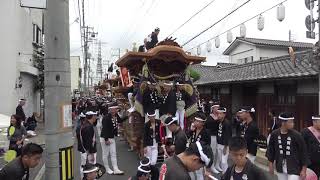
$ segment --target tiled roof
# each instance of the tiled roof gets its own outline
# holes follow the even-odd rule
[[[315,46],[311,43],[301,42],[295,42],[279,40],[263,39],[251,38],[247,38],[237,37],[231,44],[223,53],[224,55],[228,55],[240,42],[245,42],[253,44],[259,46],[275,46],[286,47],[290,47],[304,49],[312,48]]]
[[[210,66],[196,65],[192,66],[193,69],[200,73],[201,78],[195,82],[196,85],[213,84],[229,83],[236,82],[255,81],[277,79],[293,78],[297,78],[309,76],[314,76],[318,74],[318,68],[310,60],[312,56],[311,56],[310,52],[302,52],[300,53],[296,53],[296,68],[290,59],[290,56],[284,56],[263,60],[257,61],[250,63],[238,65],[233,65],[225,67],[218,68],[215,66]]]

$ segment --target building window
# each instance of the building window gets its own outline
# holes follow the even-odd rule
[[[264,60],[269,58],[268,57],[260,57],[260,60]]]
[[[249,63],[253,62],[253,56],[249,56],[251,57],[248,57],[241,59],[238,60],[240,65],[241,64]]]
[[[38,25],[34,24],[33,25],[33,42],[38,44],[42,44],[42,34],[41,30]]]
[[[275,88],[275,103],[281,105],[295,105],[296,101],[296,92],[297,90],[296,85],[276,85]]]

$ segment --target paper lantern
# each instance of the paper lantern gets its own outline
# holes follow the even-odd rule
[[[198,56],[201,55],[201,48],[200,44],[197,48],[197,54]]]
[[[208,41],[206,45],[207,51],[207,52],[211,52],[212,49],[212,45],[211,41]]]
[[[230,43],[232,42],[233,38],[232,32],[230,31],[228,31],[227,34],[227,42]]]
[[[241,24],[240,27],[240,37],[244,37],[242,38],[246,37],[246,28],[245,24]]]
[[[215,39],[215,47],[218,48],[220,47],[220,39],[221,38],[217,37]]]
[[[264,28],[264,23],[265,21],[263,16],[261,15],[259,15],[257,22],[257,26],[258,30],[262,31]]]
[[[285,18],[285,6],[282,4],[280,4],[277,8],[277,18],[281,23]]]

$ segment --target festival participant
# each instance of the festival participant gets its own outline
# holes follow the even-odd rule
[[[160,169],[160,176],[159,180],[191,180],[189,173],[192,172],[198,171],[205,167],[210,167],[212,163],[212,151],[209,145],[207,145],[203,144],[198,141],[195,143],[191,143],[190,145],[185,151],[166,160]]]
[[[147,112],[151,111],[155,111],[156,115],[156,119],[159,119],[160,117],[159,113],[160,95],[156,89],[155,86],[157,85],[154,83],[149,82],[151,81],[147,81],[146,84],[147,84],[147,88],[145,90],[143,94],[142,101],[143,109],[145,113],[145,121],[146,123],[149,119],[147,115]]]
[[[316,116],[312,116],[312,118],[313,126],[311,126],[302,130],[302,136],[303,136],[307,146],[308,156],[311,162],[309,165],[310,170],[311,168],[317,175],[319,179],[320,177],[320,116],[318,115]]]
[[[177,108],[175,116],[178,120],[178,123],[182,130],[184,130],[185,122],[185,111],[186,103],[188,96],[188,95],[184,90],[184,84],[180,81],[179,80],[176,84],[176,93],[175,91],[176,99],[176,108]]]
[[[259,130],[256,122],[254,118],[254,114],[255,110],[253,107],[244,106],[238,111],[239,113],[239,118],[241,119],[242,123],[241,133],[241,137],[244,137],[247,143],[248,151],[248,157],[250,161],[254,162],[256,157],[257,149],[257,143],[255,142],[259,135]]]
[[[226,119],[226,115],[227,109],[223,107],[221,107],[217,110],[218,114],[218,119],[219,121],[217,139],[217,156],[215,164],[215,169],[219,171],[225,173],[228,167],[227,159],[228,161],[229,152],[228,143],[230,139],[232,136],[232,127],[230,122]]]
[[[308,159],[307,148],[304,140],[301,134],[293,129],[294,125],[294,117],[292,113],[284,112],[279,115],[279,119],[281,120],[281,125],[280,129],[278,129],[271,133],[270,139],[266,155],[269,161],[269,172],[274,175],[274,163],[275,163],[277,174],[279,180],[297,180],[306,178],[306,171],[308,163]]]
[[[194,129],[191,129],[191,131],[189,137],[189,143],[194,143],[198,141],[205,145],[209,145],[210,147],[211,139],[211,138],[207,131],[204,127],[205,121],[206,123],[206,118],[205,114],[201,112],[197,112],[195,115],[194,120]],[[197,180],[201,180],[204,178],[204,174],[203,170],[199,170],[195,172],[195,175]],[[193,173],[191,173],[192,177],[192,179],[196,179],[195,178],[193,175]]]
[[[115,137],[117,137],[118,133],[118,123],[121,123],[122,121],[118,114],[117,115],[118,109],[118,105],[116,103],[109,105],[109,113],[103,117],[102,122],[102,128],[100,138],[101,136],[100,140],[102,148],[103,161],[107,172],[108,174],[121,175],[125,173],[119,169],[117,161],[117,157],[116,144]],[[111,160],[113,170],[110,169],[109,164],[109,155]]]
[[[149,50],[155,47],[158,42],[158,37],[160,30],[160,28],[156,27],[158,28],[154,28],[156,29],[148,36],[146,45],[146,49]]]
[[[165,124],[172,133],[173,135],[173,145],[170,147],[172,151],[174,151],[176,155],[180,154],[181,153],[186,149],[187,141],[187,137],[185,133],[182,129],[178,124],[178,122],[177,118],[168,117],[165,121]]]
[[[217,147],[217,142],[218,124],[219,124],[218,117],[218,113],[217,111],[219,108],[220,107],[219,102],[215,101],[213,101],[211,105],[211,112],[207,119],[206,124],[205,122],[205,127],[207,131],[211,137],[211,147],[213,151],[213,161],[215,164],[216,160],[217,156],[216,157]],[[212,166],[211,169],[214,173],[219,173],[219,172],[216,168],[215,170],[215,166]]]
[[[229,142],[229,144],[230,156],[233,163],[234,164],[230,166],[222,177],[221,180],[245,180],[243,179],[250,180],[267,180],[267,178],[263,171],[249,160],[248,161],[247,154],[248,152],[247,143],[243,137],[232,137]]]
[[[155,165],[157,161],[158,155],[158,148],[161,147],[161,139],[162,141],[160,134],[161,121],[155,118],[156,116],[155,111],[151,111],[147,113],[149,120],[149,121],[145,123],[144,128],[143,144],[144,150],[144,155],[149,158],[150,158],[151,164],[151,165]]]

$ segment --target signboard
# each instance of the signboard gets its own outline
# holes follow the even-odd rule
[[[129,72],[127,68],[123,67],[120,67],[120,72],[122,84],[123,87],[130,87],[132,84],[130,78]]]
[[[23,7],[31,8],[42,9],[46,9],[47,7],[47,0],[20,0],[20,6]]]
[[[70,104],[64,104],[63,106],[62,104],[61,111],[62,127],[63,128],[67,128],[72,127],[72,105]]]

